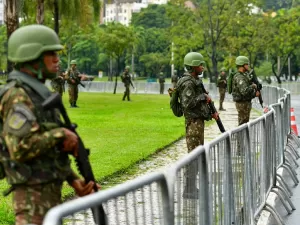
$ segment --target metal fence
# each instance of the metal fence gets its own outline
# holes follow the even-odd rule
[[[51,209],[47,214],[44,221],[43,225],[70,224],[94,224],[91,213],[86,211],[93,207],[102,204],[106,213],[108,225],[150,225],[154,224],[167,225],[230,225],[255,224],[262,210],[268,210],[274,217],[278,224],[283,224],[282,219],[273,207],[266,202],[268,195],[272,192],[277,194],[288,213],[295,209],[289,198],[291,193],[284,180],[277,172],[279,168],[285,169],[291,176],[295,184],[299,183],[294,170],[298,165],[296,161],[299,156],[297,150],[300,145],[300,141],[290,130],[290,92],[284,89],[266,86],[263,90],[264,101],[269,104],[269,111],[258,118],[222,134],[203,146],[199,146],[193,151],[172,165],[166,170],[145,175],[130,181],[88,196],[69,201]],[[194,193],[187,197],[186,193]]]

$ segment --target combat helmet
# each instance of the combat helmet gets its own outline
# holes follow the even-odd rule
[[[244,66],[245,64],[249,64],[249,59],[245,56],[238,56],[236,59],[235,64],[238,66]]]
[[[189,52],[184,58],[184,65],[189,66],[200,66],[200,65],[205,63],[202,54],[201,54],[197,52]]]
[[[29,25],[19,28],[12,33],[8,41],[8,60],[12,62],[16,63],[16,68],[20,63],[24,63],[39,59],[41,56],[43,52],[50,51],[58,51],[63,49],[63,47],[60,43],[59,37],[57,35],[54,30],[46,26],[34,24],[35,25]],[[30,68],[32,72],[37,73],[40,80],[42,76],[41,68],[37,71],[32,68]],[[46,71],[48,78],[52,77],[56,75]],[[42,59],[40,59],[40,63],[43,68],[47,70]]]
[[[224,67],[222,67],[220,71],[222,72],[226,72],[226,68]]]
[[[75,60],[71,60],[70,65],[75,65],[73,64],[77,65],[77,61]]]
[[[130,66],[127,66],[124,68],[129,70],[130,68]]]

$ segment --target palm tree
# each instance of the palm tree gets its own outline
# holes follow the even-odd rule
[[[18,0],[8,0],[10,1],[5,1],[4,5],[5,11],[5,16],[7,32],[7,40],[8,40],[10,36],[19,26],[18,13],[19,15],[18,5],[20,5],[20,1]],[[7,61],[7,71],[9,72],[13,70],[13,63]]]

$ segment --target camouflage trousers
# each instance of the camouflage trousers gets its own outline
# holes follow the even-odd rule
[[[122,101],[123,99],[124,101],[127,96],[127,100],[130,101],[130,86],[129,85],[125,85],[125,91],[123,97]]]
[[[76,103],[76,102],[78,98],[78,85],[70,85],[69,83],[69,90],[68,88],[69,98],[69,102],[71,105]]]
[[[205,124],[203,119],[198,118],[196,119],[186,119],[185,123],[186,131],[186,140],[187,144],[188,152],[190,152],[196,148],[197,146],[205,144],[204,143],[204,128]]]
[[[219,99],[220,103],[220,108],[223,108],[222,105],[224,101],[225,98],[226,88],[219,88],[219,92],[220,100]]]
[[[44,217],[49,209],[61,203],[61,196],[62,182],[60,181],[51,183],[38,185],[26,186],[18,186],[13,192],[13,206],[16,218],[15,225],[21,225],[30,224],[41,225]]]
[[[252,105],[251,101],[245,101],[243,102],[237,102],[235,103],[238,114],[238,125],[240,125],[249,122]]]
[[[164,92],[164,83],[160,83],[160,94],[163,94]]]

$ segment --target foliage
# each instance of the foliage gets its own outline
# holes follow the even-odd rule
[[[271,76],[272,74],[272,63],[268,61],[265,61],[261,63],[260,66],[255,69],[256,75],[259,77],[266,78],[267,76]]]
[[[6,54],[7,56],[7,47],[6,49],[7,44],[6,31],[6,26],[0,26],[0,72],[4,70],[6,70],[7,59]]]
[[[165,54],[159,53],[150,53],[142,56],[141,56],[140,60],[145,66],[146,70],[150,76],[148,77],[158,77],[159,72],[163,71],[165,65],[167,65],[169,61],[169,57],[166,57]]]
[[[141,26],[145,28],[145,29],[152,28],[169,28],[171,25],[171,21],[166,14],[166,11],[167,5],[163,5],[151,4],[146,8],[144,8],[138,13],[133,13],[132,15],[131,24],[134,26]]]

